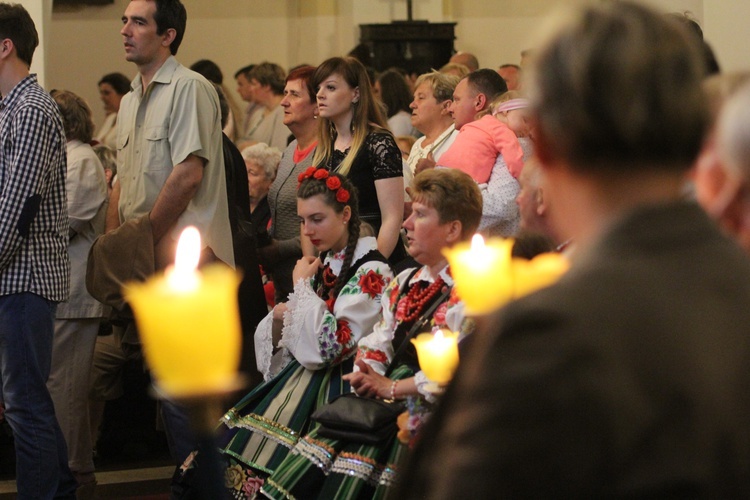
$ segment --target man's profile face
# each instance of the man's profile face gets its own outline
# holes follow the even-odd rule
[[[156,3],[148,0],[131,0],[128,5],[122,18],[123,26],[120,33],[123,37],[126,60],[140,66],[154,62],[165,47],[163,44],[166,34],[158,35],[156,22],[154,16],[156,9]],[[169,50],[167,45],[166,50]]]
[[[236,77],[237,87],[237,92],[245,102],[253,102],[253,97],[252,88],[248,80],[245,75],[241,73]]]
[[[476,99],[476,95],[470,87],[466,78],[463,78],[456,87],[453,94],[453,102],[451,106],[451,114],[454,120],[456,129],[460,130],[462,126],[475,120],[475,116],[478,111],[475,106]]]

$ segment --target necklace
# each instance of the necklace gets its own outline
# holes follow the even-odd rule
[[[445,284],[443,278],[439,278],[435,282],[423,288],[424,282],[420,281],[411,286],[408,293],[399,302],[397,306],[396,319],[404,323],[414,321],[422,311],[425,305],[429,303]]]
[[[331,270],[330,266],[326,266],[323,271],[322,278],[323,283],[324,287],[329,289],[333,287],[336,281],[337,277]]]

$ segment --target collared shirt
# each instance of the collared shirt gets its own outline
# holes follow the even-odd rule
[[[16,85],[0,102],[0,295],[31,292],[53,301],[61,301],[67,299],[69,286],[69,263],[67,249],[69,231],[65,185],[66,177],[66,142],[62,123],[56,103],[37,83],[36,75],[29,75]]]
[[[204,245],[210,247],[218,258],[230,265],[234,264],[231,230],[229,221],[218,97],[216,91],[203,77],[179,64],[171,55],[157,72],[144,92],[140,75],[133,80],[130,93],[123,97],[117,121],[118,176],[121,190],[119,205],[120,220],[124,222],[144,215],[152,209],[161,190],[175,166],[184,161],[192,154],[206,160],[203,177],[199,188],[185,210],[180,216],[170,236],[176,240],[184,228],[193,224],[200,232]]]

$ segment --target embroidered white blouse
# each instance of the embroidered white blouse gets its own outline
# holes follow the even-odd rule
[[[342,288],[331,309],[313,287],[313,280],[297,280],[287,303],[288,309],[284,316],[280,349],[273,355],[272,337],[273,313],[269,313],[256,329],[255,340],[257,367],[266,380],[270,380],[294,358],[305,368],[315,370],[339,363],[353,355],[359,340],[372,332],[373,328],[380,318],[381,296],[394,276],[388,264],[377,260],[370,260],[361,264],[354,274]],[[364,237],[358,241],[352,261],[356,262],[369,252],[378,248],[375,237]],[[345,249],[338,253],[328,255],[323,264],[328,265],[334,274],[338,275],[342,268]]]

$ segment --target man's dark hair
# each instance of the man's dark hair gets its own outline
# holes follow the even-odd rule
[[[466,76],[467,82],[475,92],[485,94],[488,104],[500,95],[508,91],[507,85],[503,78],[494,70],[485,68],[477,70]]]
[[[103,76],[98,83],[97,85],[108,84],[114,89],[116,93],[122,96],[126,94],[130,91],[130,80],[126,76],[118,72],[110,73]]]
[[[169,29],[175,29],[175,37],[170,46],[170,51],[172,55],[176,55],[183,38],[186,29],[187,15],[184,5],[178,0],[155,0],[156,6],[156,10],[154,17],[157,27],[157,34],[162,35]]]
[[[35,49],[39,43],[38,34],[33,21],[31,17],[24,7],[18,4],[14,4],[0,3],[0,40],[5,39],[10,39],[15,47],[18,58],[30,66]]]
[[[251,64],[244,67],[243,67],[235,72],[234,77],[235,79],[239,77],[240,75],[244,76],[249,82],[249,76],[251,72],[255,67],[257,65],[253,64]]]
[[[223,73],[216,63],[207,59],[202,59],[190,66],[190,69],[200,74],[212,83],[220,85],[223,83]]]

